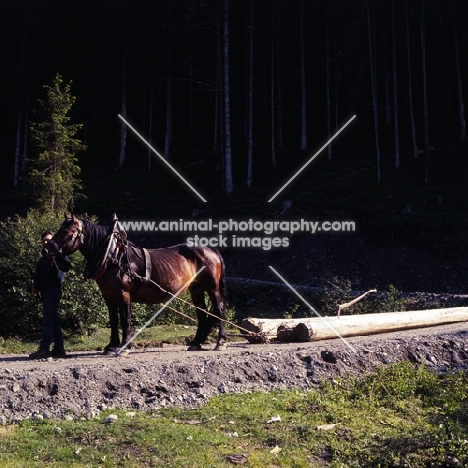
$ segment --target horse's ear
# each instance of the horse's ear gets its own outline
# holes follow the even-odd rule
[[[75,224],[78,224],[79,220],[75,215],[76,214],[72,213],[72,218]]]
[[[65,220],[67,220],[71,219],[71,215],[70,217],[67,213],[64,213]]]

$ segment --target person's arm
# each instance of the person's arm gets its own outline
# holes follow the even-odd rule
[[[42,285],[42,281],[46,266],[47,266],[42,257],[37,263],[36,268],[35,274],[32,287],[32,293],[35,294],[41,291]]]
[[[60,255],[56,255],[55,258],[56,265],[59,270],[63,272],[68,272],[71,268],[71,264],[69,260],[68,261],[68,257]]]

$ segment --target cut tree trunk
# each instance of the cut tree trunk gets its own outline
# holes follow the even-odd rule
[[[247,340],[252,343],[266,342],[278,340],[283,341],[299,341],[303,342],[328,339],[340,337],[361,336],[395,331],[434,326],[445,324],[468,321],[468,307],[453,307],[455,308],[435,309],[412,311],[367,314],[336,317],[322,317],[298,319],[265,319],[249,318],[242,320],[241,327],[256,334],[247,336]]]

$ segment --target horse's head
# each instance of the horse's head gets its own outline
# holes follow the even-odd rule
[[[84,243],[83,225],[83,221],[78,218],[73,214],[71,216],[65,215],[65,220],[51,240],[51,243],[55,243],[57,249],[60,250],[63,255],[67,255],[71,254],[82,247]]]

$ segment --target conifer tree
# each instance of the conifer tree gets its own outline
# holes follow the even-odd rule
[[[37,155],[31,162],[31,168],[29,174],[29,180],[37,207],[42,211],[60,212],[66,210],[69,201],[72,197],[75,190],[81,188],[80,168],[77,164],[76,153],[86,150],[86,146],[76,137],[77,132],[82,128],[82,124],[71,124],[69,113],[76,99],[71,93],[71,82],[64,84],[61,76],[57,74],[53,81],[52,86],[45,85],[47,100],[38,100],[39,106],[39,121],[31,124],[31,134],[37,149]]]

